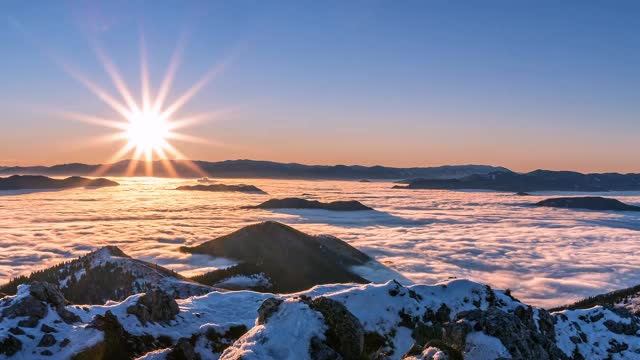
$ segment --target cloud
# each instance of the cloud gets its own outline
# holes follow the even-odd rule
[[[166,266],[190,276],[224,265],[210,258],[180,253],[177,247],[196,245],[258,221],[271,220],[281,221],[307,233],[335,235],[367,253],[412,281],[430,284],[453,278],[465,278],[486,283],[495,288],[510,288],[516,297],[536,305],[553,306],[607,291],[640,284],[640,214],[596,212],[532,207],[522,202],[535,202],[547,196],[517,197],[505,193],[393,190],[390,183],[369,183],[322,181],[225,180],[225,183],[249,183],[259,187],[276,197],[298,196],[303,192],[315,194],[320,201],[356,199],[379,210],[368,214],[342,212],[294,211],[279,212],[239,209],[244,205],[260,203],[264,199],[258,195],[234,193],[207,193],[185,196],[179,192],[167,190],[190,180],[118,179],[122,186],[86,192],[82,188],[59,192],[33,193],[2,198],[0,202],[0,281],[79,256],[102,245],[117,245],[131,256]],[[628,203],[640,204],[640,192],[613,195]]]

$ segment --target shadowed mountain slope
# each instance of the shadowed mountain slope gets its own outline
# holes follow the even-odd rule
[[[292,292],[304,290],[319,284],[356,282],[363,283],[369,282],[351,271],[352,266],[364,265],[373,259],[344,242],[332,236],[314,236],[308,235],[281,223],[269,221],[248,226],[229,234],[193,247],[182,247],[181,251],[197,254],[204,254],[238,260],[242,263],[232,268],[212,272],[195,278],[201,282],[212,284],[234,276],[254,277],[259,276],[267,280],[269,285],[264,290],[275,292]]]

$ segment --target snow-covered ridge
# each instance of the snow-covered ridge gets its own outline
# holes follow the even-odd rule
[[[20,285],[17,294],[0,300],[0,359],[52,358],[57,359],[87,356],[97,349],[124,358],[172,359],[177,357],[211,359],[287,359],[354,358],[399,359],[406,355],[413,359],[494,359],[498,357],[520,359],[640,359],[640,343],[638,318],[625,310],[599,307],[583,310],[568,310],[552,313],[525,305],[501,291],[495,291],[484,285],[462,279],[431,286],[421,285],[404,286],[393,281],[382,284],[346,284],[317,286],[307,291],[282,296],[248,291],[212,292],[204,295],[175,300],[157,293],[139,294],[105,305],[63,307],[71,314],[63,318],[51,299],[59,299],[50,287],[46,296],[32,290],[33,286]],[[49,311],[26,314],[43,303]]]
[[[182,298],[190,296],[204,294],[211,291],[211,287],[196,283],[187,279],[172,271],[157,265],[131,258],[115,246],[106,246],[79,258],[55,266],[44,270],[33,272],[29,277],[20,277],[0,287],[0,291],[11,294],[16,292],[16,285],[37,281],[45,281],[58,286],[70,302],[84,304],[102,304],[109,300],[122,300],[131,295],[156,289],[166,292],[177,298]]]

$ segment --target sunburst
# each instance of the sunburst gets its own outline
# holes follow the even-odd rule
[[[140,71],[141,87],[140,102],[135,99],[117,67],[102,48],[94,43],[93,50],[111,80],[121,99],[120,101],[103,88],[70,67],[64,66],[66,71],[118,114],[117,119],[107,119],[91,115],[69,112],[63,113],[70,118],[114,129],[117,131],[106,138],[111,141],[125,141],[125,145],[114,153],[93,175],[98,176],[106,173],[114,163],[127,157],[131,158],[124,175],[129,176],[136,173],[139,161],[144,163],[145,175],[153,176],[153,160],[160,160],[167,174],[171,176],[178,176],[171,159],[182,159],[181,163],[202,176],[208,175],[170,143],[174,140],[193,142],[208,142],[202,139],[178,132],[178,129],[209,119],[217,117],[222,111],[202,113],[180,118],[176,115],[204,86],[224,69],[227,62],[222,62],[212,68],[192,86],[170,103],[166,104],[180,61],[183,47],[181,41],[174,52],[163,79],[158,88],[156,95],[152,98],[144,37],[140,37]]]

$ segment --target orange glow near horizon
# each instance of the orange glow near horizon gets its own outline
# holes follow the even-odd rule
[[[72,112],[63,112],[65,117],[117,130],[117,132],[103,138],[110,141],[126,141],[125,145],[114,153],[93,175],[98,176],[105,174],[115,162],[130,157],[130,161],[124,175],[129,176],[134,175],[140,162],[144,163],[145,175],[153,177],[153,161],[158,159],[168,175],[179,176],[170,159],[183,159],[185,165],[192,170],[204,176],[208,175],[194,163],[188,160],[169,140],[206,143],[209,141],[175,131],[179,129],[217,116],[221,112],[207,112],[180,118],[175,115],[210,81],[224,69],[227,63],[223,62],[208,71],[192,86],[170,103],[166,103],[180,61],[183,45],[181,41],[176,48],[155,97],[151,95],[152,90],[150,83],[146,49],[142,35],[140,41],[140,71],[141,87],[140,102],[136,101],[119,70],[103,49],[94,43],[94,53],[111,80],[122,101],[113,96],[83,75],[68,66],[62,66],[66,71],[118,114],[118,119],[109,119],[91,115]]]

